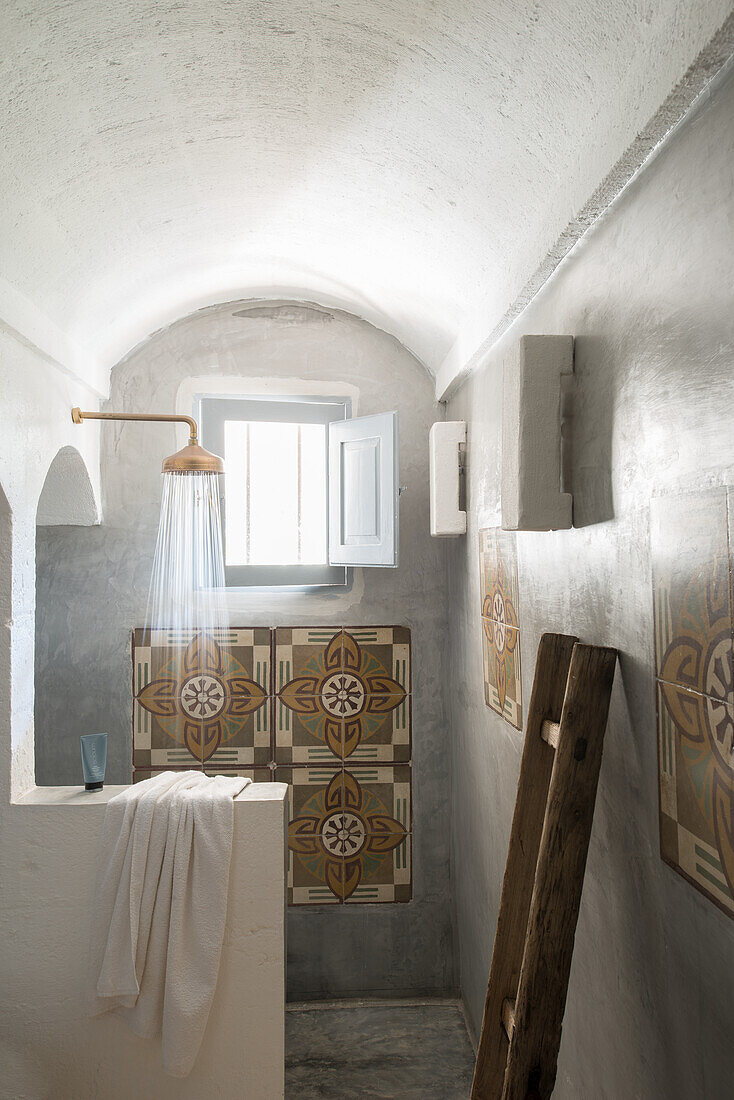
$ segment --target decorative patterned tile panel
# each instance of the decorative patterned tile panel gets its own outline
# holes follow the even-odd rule
[[[516,546],[514,535],[499,528],[480,530],[479,537],[481,616],[485,703],[518,729],[522,729],[523,718],[518,601],[519,597]]]
[[[316,904],[342,902],[408,901],[411,895],[410,826],[411,768],[405,765],[387,767],[343,769],[331,768],[276,768],[275,779],[289,784],[289,900],[291,904]]]
[[[346,627],[343,636],[343,666],[345,670],[359,677],[367,695],[396,695],[409,694],[411,690],[411,673],[410,630],[406,627]]]
[[[276,760],[280,763],[309,763],[332,758],[361,760],[404,761],[410,759],[410,631],[401,627],[347,628],[339,635],[296,628],[279,628],[276,632],[276,661],[278,693],[275,709],[275,730]]]
[[[275,690],[279,695],[285,691],[289,697],[320,695],[329,684],[332,676],[342,670],[342,631],[332,628],[280,627],[275,629]]]
[[[133,699],[133,767],[173,768],[200,767],[202,762],[201,747],[203,740],[203,724],[181,714],[155,714],[141,704],[140,699]]]
[[[405,901],[411,898],[411,694],[410,630],[403,627],[233,629],[202,636],[177,636],[168,631],[135,630],[133,642],[133,757],[135,782],[168,768],[202,768],[208,774],[246,775],[255,781],[281,780],[289,785],[289,904],[308,904]]]
[[[520,653],[520,636],[519,631],[492,620],[482,619],[485,703],[518,729],[522,729],[522,695]]]
[[[726,491],[722,489],[694,496],[686,495],[653,500],[651,507],[651,536],[654,600],[656,671],[658,678],[734,703],[732,668],[732,615]]]
[[[344,722],[343,732],[344,744],[344,758],[346,766],[367,763],[409,762],[411,755],[411,696],[405,695],[366,696],[365,706],[360,714]]]
[[[343,901],[344,862],[338,837],[343,805],[343,769],[332,765],[321,767],[280,767],[275,770],[275,781],[287,783],[289,788],[288,863],[288,904],[337,904]]]
[[[657,686],[656,685],[661,857],[726,912],[734,917],[734,700],[732,694],[732,615],[727,493],[720,489],[697,495],[655,499],[651,508],[651,543]]]
[[[344,853],[344,899],[346,903],[409,901],[411,896],[411,768],[405,765],[391,767],[355,767],[344,771],[344,820],[351,828],[351,841]]]
[[[144,751],[150,749],[149,765],[182,764],[182,752],[201,762],[217,756],[217,763],[236,765],[268,764],[270,754],[269,711],[268,701],[270,682],[270,632],[266,629],[216,631],[206,634],[191,632],[187,637],[179,637],[168,631],[135,630],[133,641],[133,657],[135,700],[133,723],[134,765],[144,767]]]
[[[297,698],[279,695],[274,700],[275,761],[279,764],[340,763],[343,755],[343,721],[339,716],[330,712],[323,702],[323,697],[302,695]]]
[[[480,556],[481,614],[483,618],[498,620],[518,628],[519,586],[515,535],[500,528],[488,528],[479,532],[480,548]]]

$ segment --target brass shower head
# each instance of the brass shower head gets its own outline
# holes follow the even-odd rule
[[[201,447],[198,442],[198,431],[196,421],[191,417],[184,415],[162,414],[125,414],[90,412],[83,411],[78,407],[74,407],[71,414],[74,423],[80,424],[86,419],[126,421],[173,422],[187,423],[189,427],[189,440],[187,446],[165,459],[162,465],[162,472],[179,474],[202,473],[220,474],[224,472],[224,464],[222,459]]]
[[[197,443],[190,440],[188,445],[164,460],[162,466],[162,473],[188,474],[193,473],[204,473],[219,474],[224,472],[224,463],[220,457],[206,450]]]

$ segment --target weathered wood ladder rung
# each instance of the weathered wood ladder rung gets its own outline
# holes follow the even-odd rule
[[[472,1100],[547,1100],[553,1091],[574,941],[617,653],[615,649],[581,644],[575,637],[546,633],[540,641],[531,698],[483,1020],[471,1096]]]
[[[541,723],[541,738],[554,749],[558,747],[560,732],[560,722],[554,722],[547,719]]]

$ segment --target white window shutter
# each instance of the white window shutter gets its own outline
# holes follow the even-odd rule
[[[398,560],[398,412],[389,412],[329,423],[329,561],[332,565],[397,567]]]

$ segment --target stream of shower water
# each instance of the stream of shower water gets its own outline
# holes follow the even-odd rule
[[[152,632],[161,632],[155,640],[175,650],[185,649],[184,661],[189,695],[181,700],[182,710],[194,721],[207,719],[207,693],[212,691],[212,675],[217,667],[212,665],[214,649],[205,643],[209,637],[220,647],[225,644],[228,621],[225,601],[220,488],[218,475],[209,473],[164,473],[160,517],[145,621]],[[192,644],[199,637],[201,644]]]

